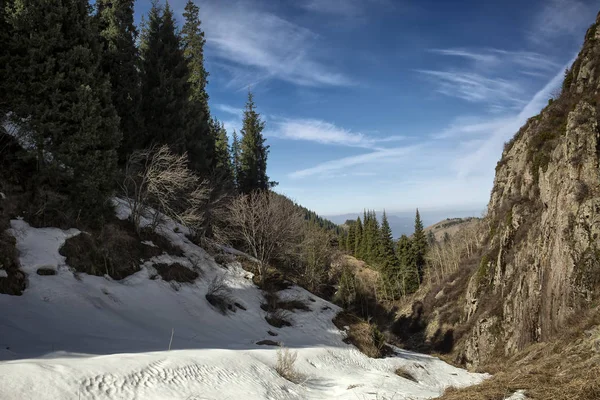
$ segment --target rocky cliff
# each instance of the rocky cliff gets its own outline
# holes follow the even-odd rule
[[[456,360],[472,367],[485,363],[497,356],[510,356],[531,343],[549,339],[563,328],[572,316],[596,306],[600,287],[600,137],[598,126],[600,99],[600,16],[588,31],[580,54],[570,69],[566,72],[561,95],[555,99],[537,116],[530,119],[506,146],[496,169],[496,175],[486,218],[482,223],[482,245],[477,256],[464,261],[463,270],[470,272],[466,278],[451,277],[445,285],[432,287],[420,300],[430,310],[424,310],[428,326],[425,332],[444,331],[453,333]],[[440,301],[426,302],[424,298],[437,299],[452,286],[462,285],[461,290],[451,289],[457,296],[445,299],[446,315],[451,302],[454,306],[452,312],[459,315],[450,323],[440,320]]]

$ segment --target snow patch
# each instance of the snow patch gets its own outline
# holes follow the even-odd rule
[[[168,220],[160,226],[158,232],[184,251],[183,258],[164,254],[146,262],[138,272],[120,281],[71,272],[59,250],[67,239],[81,233],[76,229],[34,228],[21,220],[12,220],[9,232],[15,236],[23,270],[28,273],[29,285],[22,296],[0,295],[0,360],[0,390],[2,400],[39,399],[311,399],[362,399],[373,398],[424,399],[439,396],[449,386],[461,387],[481,382],[487,375],[475,374],[453,367],[436,358],[397,349],[394,357],[371,359],[343,341],[345,335],[333,325],[332,319],[341,309],[298,287],[292,287],[279,293],[282,299],[315,300],[307,302],[311,310],[290,313],[295,326],[276,329],[267,323],[262,308],[263,294],[254,284],[238,262],[229,263],[226,268],[217,264],[211,256],[187,239],[184,227]],[[299,355],[294,368],[307,379],[300,384],[291,383],[275,373],[277,349],[258,345],[259,341],[272,338],[268,331],[277,333],[277,340]],[[247,308],[223,315],[213,309],[205,298],[210,282],[217,276],[223,277],[231,292],[231,297]],[[178,263],[201,271],[201,277],[192,283],[174,285],[161,280],[150,280],[154,263]],[[58,273],[52,280],[39,276],[34,272],[41,266],[56,268]],[[400,378],[393,372],[400,367],[410,371],[419,383]],[[126,202],[115,200],[119,218],[128,218]],[[172,351],[167,351],[173,330]]]

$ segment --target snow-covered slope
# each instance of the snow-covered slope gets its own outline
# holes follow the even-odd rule
[[[436,397],[445,387],[475,384],[485,377],[457,369],[435,358],[398,350],[397,356],[384,359],[371,359],[343,342],[344,334],[330,322],[340,309],[296,286],[279,293],[281,297],[306,300],[312,310],[292,313],[293,326],[277,329],[268,324],[261,309],[262,293],[253,284],[250,275],[236,262],[221,267],[205,251],[191,243],[184,235],[185,229],[170,223],[161,226],[160,232],[185,251],[183,257],[162,255],[145,264],[141,271],[121,281],[81,274],[76,279],[58,250],[68,238],[82,233],[74,229],[66,231],[53,228],[35,229],[22,220],[12,220],[10,232],[16,237],[22,268],[28,275],[28,287],[22,296],[0,295],[0,360],[0,393],[0,399],[144,399],[369,399],[374,398],[415,399]],[[291,383],[275,373],[276,347],[259,346],[256,342],[265,339],[277,340],[298,354],[296,368],[305,377],[300,384]],[[209,304],[205,297],[209,283],[217,275],[223,276],[236,300],[248,310],[222,315]],[[178,263],[201,269],[201,276],[192,284],[175,284],[149,278],[154,272],[152,262]],[[402,366],[417,379],[418,383],[397,376],[393,371]],[[55,268],[58,274],[51,276],[36,275],[38,267]],[[127,209],[121,202],[118,217],[127,218]],[[167,351],[172,335],[171,351]],[[268,331],[278,334],[275,338]]]

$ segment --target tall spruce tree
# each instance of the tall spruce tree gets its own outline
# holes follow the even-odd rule
[[[362,223],[360,217],[357,217],[355,232],[354,254],[355,258],[361,258],[363,257],[362,252],[363,247],[362,243],[363,239],[363,228]]]
[[[188,0],[183,14],[185,21],[181,34],[183,53],[188,70],[189,98],[189,105],[188,122],[190,126],[186,140],[186,146],[191,168],[203,176],[210,171],[214,172],[223,161],[216,156],[216,137],[220,128],[215,129],[210,120],[210,112],[208,102],[209,97],[206,91],[208,73],[204,66],[204,46],[205,42],[204,33],[201,28],[201,22],[199,16],[199,8],[192,1]],[[216,171],[218,175],[222,175],[222,171]],[[225,171],[226,175],[230,171]]]
[[[146,135],[143,141],[144,147],[167,144],[174,152],[182,153],[186,151],[186,143],[190,133],[190,128],[188,100],[189,95],[188,70],[184,57],[180,39],[177,33],[173,14],[168,2],[163,10],[155,0],[150,10],[143,30],[141,47],[143,72],[142,77],[142,114],[144,118]]]
[[[413,251],[412,240],[405,235],[402,235],[398,241],[396,253],[399,261],[399,277],[401,290],[403,295],[409,294],[415,292],[419,286],[419,281],[418,272],[414,266],[413,261]]]
[[[346,248],[348,252],[350,255],[354,255],[354,251],[356,238],[356,224],[353,220],[352,222],[348,228],[348,233],[346,237]]]
[[[91,21],[91,7],[87,1],[77,0],[49,0],[42,2],[31,0],[16,0],[6,16],[11,28],[11,35],[8,45],[10,52],[10,62],[6,65],[9,81],[15,83],[10,88],[11,101],[9,105],[22,129],[21,133],[27,133],[35,147],[41,176],[47,176],[51,170],[64,182],[59,188],[66,190],[72,207],[79,211],[81,216],[93,216],[106,205],[112,190],[113,176],[116,169],[117,149],[121,139],[118,116],[112,104],[109,79],[101,72],[99,56],[100,48],[96,31]]]
[[[267,165],[267,159],[269,151],[269,146],[265,144],[265,139],[262,134],[265,124],[257,113],[252,93],[249,92],[244,114],[242,133],[242,137],[240,145],[240,165],[238,178],[239,190],[243,193],[249,193],[255,190],[266,190],[270,188],[271,184],[266,173]]]
[[[8,81],[7,69],[5,66],[9,64],[10,48],[10,39],[12,35],[12,28],[6,18],[6,9],[10,7],[10,4],[8,0],[0,0],[0,66],[2,66],[0,69],[0,122],[4,119],[5,114],[8,110],[8,103],[10,96],[9,89],[10,85]]]
[[[129,154],[135,149],[139,139],[143,134],[141,111],[140,62],[139,51],[136,45],[137,31],[134,22],[134,0],[96,0],[97,12],[96,16],[102,49],[101,64],[103,72],[109,76],[112,89],[112,101],[120,119],[120,128],[124,138],[119,149],[119,159],[121,163],[125,162]]]
[[[417,208],[415,218],[414,231],[412,241],[412,254],[413,260],[412,260],[414,267],[418,273],[419,283],[423,282],[424,274],[425,262],[425,258],[428,246],[426,234],[425,235],[423,224],[420,215],[419,211]]]
[[[234,177],[235,187],[238,191],[239,189],[240,165],[240,144],[238,136],[236,131],[234,128],[233,135],[231,152],[232,162],[232,166]]]
[[[233,187],[234,183],[233,169],[230,152],[228,141],[227,132],[223,124],[215,119],[211,119],[211,131],[213,132],[215,144],[215,168],[220,177],[221,181],[227,186]]]

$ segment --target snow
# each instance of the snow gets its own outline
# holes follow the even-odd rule
[[[529,399],[525,396],[525,391],[523,390],[518,390],[509,397],[508,397],[504,400],[525,400]]]
[[[8,273],[4,270],[2,270],[4,269],[0,270],[0,278],[6,278],[8,277]]]
[[[221,267],[212,257],[184,237],[188,230],[168,220],[159,227],[159,232],[183,250],[183,258],[164,254],[145,263],[139,272],[120,281],[83,274],[74,275],[58,251],[67,238],[86,233],[74,229],[34,228],[22,220],[12,220],[9,232],[15,236],[23,270],[28,274],[28,286],[22,296],[0,295],[0,361],[0,398],[4,400],[39,399],[310,399],[424,399],[439,396],[447,386],[459,387],[481,382],[487,375],[473,374],[451,366],[436,358],[397,349],[397,356],[384,359],[370,359],[343,341],[345,335],[330,322],[340,309],[297,286],[280,293],[282,297],[304,299],[312,310],[290,313],[294,326],[278,329],[268,325],[260,308],[262,294],[252,283],[252,275],[235,262]],[[305,377],[299,385],[281,378],[275,371],[278,348],[254,344],[265,339],[278,341],[299,354],[295,367]],[[236,301],[248,309],[222,315],[206,301],[205,296],[210,281],[217,276],[223,277]],[[201,269],[201,277],[191,284],[178,284],[152,279],[155,262],[180,263],[188,267]],[[128,218],[128,208],[123,200],[116,200],[118,218]],[[396,376],[394,370],[403,367],[417,379],[418,383]],[[35,273],[41,266],[57,269],[56,276],[40,276]],[[167,351],[173,329],[172,351]],[[277,332],[277,337],[270,336],[267,331]]]

